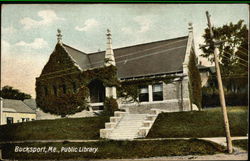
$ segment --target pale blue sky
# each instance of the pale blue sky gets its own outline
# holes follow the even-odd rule
[[[17,5],[11,4],[2,6],[2,31],[1,36],[2,50],[2,86],[6,85],[10,85],[22,90],[35,96],[35,77],[38,77],[54,48],[56,43],[56,31],[58,27],[62,30],[63,38],[63,42],[88,53],[97,51],[98,49],[105,50],[106,40],[105,32],[107,28],[111,29],[113,37],[113,48],[160,40],[178,37],[187,35],[188,31],[188,22],[192,22],[194,27],[194,33],[196,45],[203,43],[202,35],[207,23],[205,13],[207,9],[212,16],[212,22],[216,27],[231,22],[235,23],[242,18],[248,25],[248,5],[244,4],[171,4],[75,4],[63,4],[59,5],[49,4],[27,4]]]

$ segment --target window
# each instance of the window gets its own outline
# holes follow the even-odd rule
[[[162,101],[163,99],[163,89],[162,84],[156,84],[154,85],[153,86],[153,101]]]
[[[57,95],[57,87],[55,86],[53,86],[54,95],[58,96]]]
[[[148,88],[147,86],[144,86],[140,87],[139,91],[140,89],[139,94],[139,101],[142,102],[148,102],[149,101],[149,97]]]
[[[13,117],[8,117],[6,118],[7,120],[6,119],[7,124],[12,124],[13,122]]]

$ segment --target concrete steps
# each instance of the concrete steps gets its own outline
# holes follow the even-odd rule
[[[137,137],[137,136],[140,126],[141,128],[146,117],[146,114],[126,114],[122,119],[117,126],[112,132],[110,136],[110,139],[117,140],[131,140]]]
[[[103,138],[111,139],[116,140],[132,140],[136,138],[141,138],[146,137],[153,124],[157,117],[159,113],[163,112],[162,111],[157,109],[151,109],[150,113],[146,114],[131,114],[127,112],[116,111],[113,117],[110,117],[110,122],[106,123],[105,124],[105,129],[101,129],[100,132],[100,137]]]
[[[109,139],[110,137],[110,135],[114,129],[115,129],[117,125],[123,117],[125,114],[129,114],[127,112],[117,111],[115,111],[114,114],[114,116],[110,117],[110,122],[105,123],[105,129],[100,129],[100,136],[101,138],[105,138]]]

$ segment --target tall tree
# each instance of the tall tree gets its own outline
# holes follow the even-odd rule
[[[248,72],[248,30],[246,25],[243,20],[239,20],[236,24],[231,23],[224,25],[221,27],[213,27],[214,37],[215,41],[223,41],[222,45],[219,46],[220,53],[219,55],[221,68],[222,70],[222,74],[227,75],[243,74],[247,74]],[[212,62],[214,61],[213,54],[214,49],[211,47],[202,47],[203,52],[202,56],[207,58]],[[205,44],[213,42],[212,41],[210,37],[209,30],[208,28],[205,29],[205,33],[203,36],[205,40]]]
[[[197,66],[197,58],[194,52],[191,52],[189,58],[188,70],[189,80],[189,90],[191,102],[197,106],[200,111],[202,107],[202,97],[201,84],[201,80],[200,73]]]
[[[25,99],[30,99],[31,97],[31,95],[29,94],[24,93],[19,91],[18,89],[14,89],[13,87],[9,86],[5,86],[1,89],[3,90],[0,90],[0,97],[7,99],[12,99],[21,100],[23,101]]]

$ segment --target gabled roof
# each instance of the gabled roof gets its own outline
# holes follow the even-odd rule
[[[35,113],[35,111],[33,110],[22,101],[20,100],[7,99],[3,99],[3,111],[8,112],[24,113]]]
[[[25,99],[23,102],[33,110],[36,110],[37,108],[35,99],[31,99],[33,98],[29,99]]]
[[[85,69],[90,67],[90,63],[88,55],[85,53],[72,47],[65,44],[63,44],[63,45],[67,51],[72,57],[76,62],[82,69]]]
[[[181,72],[183,69],[183,64],[186,50],[187,46],[188,36],[171,39],[142,44],[114,49],[113,48],[117,68],[118,70],[118,78],[122,78],[137,77],[142,76],[159,74],[166,73],[170,73]],[[79,66],[84,70],[91,68],[101,67],[104,63],[105,51],[98,52],[92,53],[87,54],[71,47],[65,44],[63,45]]]

